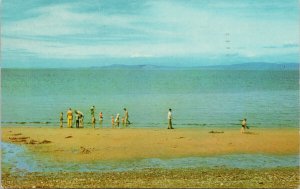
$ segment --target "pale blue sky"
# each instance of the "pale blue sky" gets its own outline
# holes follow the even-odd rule
[[[139,0],[28,0],[2,0],[2,29],[1,33],[2,67],[68,67],[103,66],[111,64],[145,64],[187,66],[243,63],[254,62],[287,63],[299,63],[299,0],[168,0],[153,0],[149,1]]]

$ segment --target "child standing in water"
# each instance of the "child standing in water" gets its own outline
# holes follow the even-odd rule
[[[60,115],[60,128],[63,128],[63,112],[61,112]]]
[[[81,128],[79,127],[83,128],[83,120],[84,116],[83,113],[77,110],[75,110],[76,116],[76,128]]]
[[[84,123],[83,122],[84,116],[82,112],[78,111],[79,117],[79,127],[83,128],[84,127]]]
[[[119,127],[119,122],[120,124],[119,117],[119,112],[116,116],[115,121],[117,127]]]
[[[122,117],[122,126],[125,127],[125,117]]]
[[[103,115],[101,111],[99,114],[99,120],[100,128],[102,128],[103,124],[102,126],[103,122]]]
[[[92,120],[91,121],[93,128],[95,128],[96,119],[95,118],[95,113],[94,115],[95,111],[95,106],[93,106],[90,108]]]
[[[92,125],[94,129],[95,127],[96,120],[94,116],[92,116]]]
[[[112,114],[111,119],[112,128],[114,128],[114,116]]]

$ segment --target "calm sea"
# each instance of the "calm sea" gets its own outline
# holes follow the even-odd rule
[[[129,112],[129,120],[133,123],[130,127],[167,127],[167,113],[169,108],[173,109],[174,127],[239,127],[241,118],[247,118],[249,126],[258,128],[273,127],[299,127],[299,71],[249,71],[227,70],[157,70],[135,69],[98,69],[2,69],[2,102],[1,121],[3,125],[58,126],[60,111],[65,113],[69,107],[82,111],[85,115],[85,124],[90,127],[91,116],[89,110],[91,106],[95,104],[97,115],[101,110],[104,115],[104,127],[110,126],[110,117],[119,113],[123,116],[123,107],[127,108]]]

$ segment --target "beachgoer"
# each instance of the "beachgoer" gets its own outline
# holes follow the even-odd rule
[[[96,120],[94,116],[92,118],[92,125],[94,129],[95,127]]]
[[[72,110],[70,107],[69,110],[67,112],[67,116],[68,128],[72,128],[73,114]]]
[[[90,108],[92,119],[92,121],[91,119],[93,127],[95,128],[95,123],[96,121],[94,113],[95,113],[95,106],[93,106]]]
[[[63,112],[61,112],[60,115],[60,128],[63,128]]]
[[[127,124],[130,124],[128,111],[125,107],[124,109],[125,113],[124,118],[125,116],[125,124],[127,127]]]
[[[174,129],[172,126],[172,111],[173,110],[169,109],[168,116],[168,129]]]
[[[247,120],[245,117],[242,121],[241,126],[242,124],[241,133],[244,133],[247,126]]]
[[[103,120],[103,115],[101,111],[99,114],[99,123],[101,128],[102,128]]]
[[[92,106],[90,109],[91,115],[94,116],[95,108],[95,106]]]
[[[111,119],[112,128],[114,128],[114,116],[112,114]]]
[[[115,121],[116,126],[119,127],[120,120],[119,119],[119,112],[116,116]]]
[[[77,110],[79,121],[79,127],[83,128],[84,126],[83,127],[83,122],[84,116],[82,112],[78,111]]]
[[[125,117],[122,117],[122,126],[125,127]]]
[[[79,114],[77,110],[75,110],[75,115],[76,113],[75,118],[76,128],[79,128]]]

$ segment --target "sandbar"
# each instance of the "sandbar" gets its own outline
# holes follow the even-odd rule
[[[78,129],[74,128],[34,127],[22,127],[8,126],[2,128],[2,141],[17,144],[24,145],[32,152],[52,159],[57,161],[68,162],[89,162],[103,160],[110,160],[114,161],[131,160],[149,158],[174,158],[200,156],[209,156],[229,154],[257,154],[292,155],[299,154],[299,130],[296,128],[287,128],[267,129],[253,128],[248,130],[246,134],[241,134],[239,128],[235,129],[205,128],[182,128],[171,130],[163,128],[102,128],[82,128]]]

